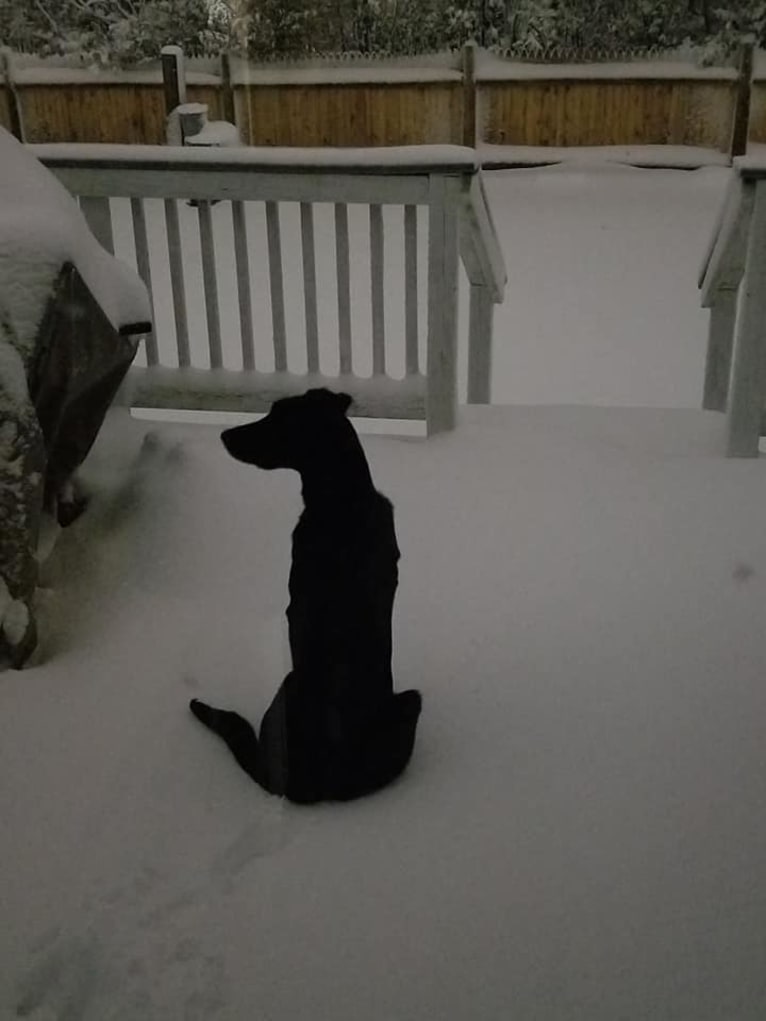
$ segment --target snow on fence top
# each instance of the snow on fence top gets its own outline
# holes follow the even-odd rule
[[[581,60],[575,51],[509,52],[502,55],[477,47],[476,80],[480,82],[542,80],[607,80],[732,81],[738,76],[734,66],[702,66],[695,61],[693,53],[650,53],[584,52]],[[463,79],[461,51],[444,52],[400,57],[335,54],[293,61],[278,60],[250,63],[246,58],[234,57],[231,61],[231,81],[234,86],[254,85],[395,84],[458,82]],[[162,74],[159,63],[131,69],[92,69],[64,64],[59,60],[13,55],[13,78],[18,85],[141,84],[161,84]],[[186,81],[191,85],[216,87],[221,85],[220,62],[213,59],[186,58]],[[766,51],[755,51],[753,81],[766,81]]]
[[[703,67],[687,61],[659,59],[630,61],[557,64],[505,60],[490,54],[482,54],[476,70],[476,81],[547,80],[701,80],[724,81],[737,79],[737,70],[730,67]]]
[[[109,69],[51,66],[18,67],[14,62],[13,73],[13,80],[16,85],[40,86],[67,85],[162,85],[162,72],[160,68]],[[193,85],[218,87],[221,83],[221,75],[196,71],[186,71],[186,84]]]
[[[408,84],[442,82],[462,82],[462,72],[453,69],[436,67],[350,66],[295,68],[254,68],[244,65],[232,72],[232,84],[237,85],[294,85],[345,84]]]

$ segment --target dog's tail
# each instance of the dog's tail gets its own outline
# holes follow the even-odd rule
[[[259,744],[254,728],[248,721],[235,712],[226,710],[217,709],[197,699],[192,699],[189,706],[196,718],[226,743],[240,767],[258,784],[268,790],[265,780],[264,766],[261,760]]]

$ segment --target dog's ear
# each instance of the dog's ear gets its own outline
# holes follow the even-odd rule
[[[353,398],[349,395],[344,393],[334,393],[333,396],[337,406],[345,415],[353,402]]]
[[[312,389],[306,392],[305,396],[311,400],[318,402],[317,406],[319,406],[319,402],[326,407],[334,409],[345,415],[351,405],[353,400],[349,394],[335,392],[325,387]]]

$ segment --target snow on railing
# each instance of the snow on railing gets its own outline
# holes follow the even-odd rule
[[[458,257],[462,256],[469,282],[468,402],[489,402],[493,304],[504,300],[505,268],[473,150],[448,145],[367,150],[199,149],[147,146],[47,145],[29,147],[79,199],[93,231],[106,248],[133,260],[154,299],[155,331],[146,341],[146,365],[131,370],[131,403],[137,406],[204,410],[263,411],[276,397],[315,385],[330,385],[352,394],[356,414],[378,417],[426,419],[429,434],[454,427],[457,398]],[[293,211],[300,214],[294,239],[284,227]],[[306,345],[296,357],[295,333],[302,333]],[[262,350],[261,337],[271,333],[271,351]],[[366,221],[359,230],[359,206],[367,207]],[[370,253],[360,261],[360,236]],[[267,303],[271,310],[270,324],[262,318]],[[239,332],[239,353],[230,338]],[[323,338],[332,335],[332,351]],[[302,323],[295,311],[302,304]]]
[[[760,435],[766,435],[764,404],[766,397],[766,161],[752,156],[734,160],[734,171],[699,274],[702,306],[711,309],[703,404],[706,409],[724,411],[727,417],[727,452],[729,456],[758,457]]]

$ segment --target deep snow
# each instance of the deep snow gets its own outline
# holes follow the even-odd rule
[[[726,176],[720,172],[611,171],[500,173],[488,183],[512,278],[513,329],[500,329],[495,364],[500,390],[536,401],[672,404],[677,408],[504,407],[463,409],[457,431],[434,439],[365,436],[375,482],[394,500],[403,562],[394,624],[397,686],[420,686],[426,702],[416,754],[403,782],[358,804],[298,809],[263,795],[188,714],[187,699],[197,693],[259,717],[285,670],[284,632],[290,530],[301,506],[297,477],[248,469],[225,457],[215,429],[112,419],[87,467],[94,498],[89,512],[62,537],[47,568],[41,665],[0,680],[0,917],[0,1017],[54,1021],[157,1021],[161,1019],[419,1021],[466,1019],[759,1021],[766,1015],[765,780],[763,751],[766,545],[764,463],[721,458],[721,416],[682,407],[699,403],[706,317],[696,309],[695,276]]]

